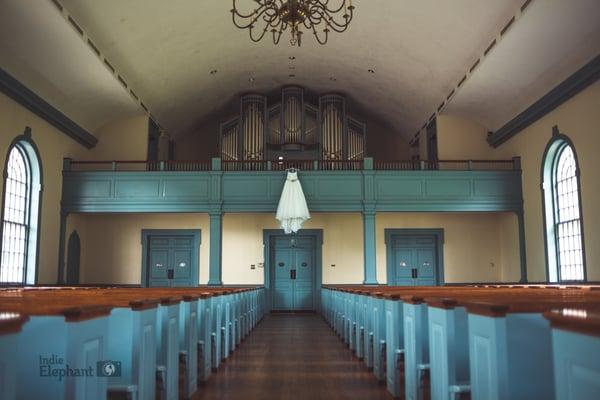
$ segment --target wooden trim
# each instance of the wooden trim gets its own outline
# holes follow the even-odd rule
[[[589,335],[600,337],[600,314],[587,312],[580,310],[575,310],[578,311],[585,312],[585,315],[580,315],[572,310],[553,310],[543,314],[545,318],[549,320],[550,324],[553,329],[558,329]]]
[[[158,305],[158,300],[134,300],[129,303],[131,307],[132,310],[137,311],[141,311],[149,309],[156,308]]]
[[[20,332],[23,325],[29,320],[28,316],[15,313],[14,316],[4,319],[0,319],[0,336],[10,334],[16,333]]]
[[[492,147],[497,147],[516,135],[527,127],[535,122],[595,82],[600,78],[600,54],[569,77],[530,106],[525,110],[489,136],[487,140]]]
[[[70,308],[63,310],[62,314],[64,315],[66,322],[78,322],[86,320],[92,319],[109,315],[113,307],[107,306],[82,306]]]
[[[43,99],[1,68],[0,69],[0,91],[47,122],[55,127],[82,145],[89,149],[94,147],[99,140],[93,135]]]

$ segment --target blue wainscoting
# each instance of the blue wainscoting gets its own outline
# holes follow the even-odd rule
[[[72,171],[67,159],[63,173],[62,207],[64,212],[270,212],[276,209],[285,178],[285,171],[220,171],[220,162],[213,162],[211,171]],[[365,170],[303,171],[299,174],[310,210],[315,212],[410,211],[429,211],[433,212],[454,211],[522,211],[521,171],[517,169],[511,170],[372,170],[372,159],[365,159]]]

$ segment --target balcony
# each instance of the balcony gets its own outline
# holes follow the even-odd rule
[[[285,177],[285,171],[290,168],[297,169],[311,211],[320,212],[379,212],[392,211],[401,212],[428,211],[432,212],[465,211],[521,211],[522,205],[520,159],[506,160],[375,161],[369,157],[364,160],[334,160],[228,161],[214,158],[206,161],[77,161],[65,159],[63,171],[63,188],[62,207],[65,212],[275,212]]]

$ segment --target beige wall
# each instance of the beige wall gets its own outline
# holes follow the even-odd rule
[[[446,282],[464,282],[514,280],[519,280],[519,255],[516,218],[512,214],[410,213],[382,213],[377,216],[377,278],[380,283],[386,283],[386,250],[383,231],[387,228],[443,228],[445,235],[444,253]],[[81,238],[81,283],[103,283],[140,284],[142,247],[140,241],[142,229],[202,229],[202,239],[200,254],[200,283],[205,284],[208,280],[209,250],[209,221],[206,214],[120,214],[84,215],[76,214],[68,218],[67,238],[75,228]],[[278,224],[272,213],[240,214],[225,214],[223,220],[222,280],[226,284],[263,284],[264,270],[258,265],[264,262],[263,229],[278,229]],[[305,229],[323,229],[322,267],[324,283],[363,283],[363,235],[362,216],[358,213],[313,213],[311,219],[304,224]]]
[[[487,129],[483,126],[467,119],[452,115],[438,115],[437,121],[438,159],[443,160],[491,159],[493,150],[486,141],[487,135]]]
[[[199,276],[200,282],[205,284],[208,280],[208,268],[210,236],[209,231],[209,219],[207,214],[165,214],[141,213],[137,214],[74,214],[69,216],[67,226],[67,239],[73,230],[77,230],[81,240],[80,271],[80,282],[88,284],[141,284],[142,251],[141,236],[142,229],[201,229],[201,242],[199,254]]]
[[[588,280],[600,281],[600,246],[595,245],[600,241],[600,211],[598,206],[600,200],[600,119],[600,81],[592,85],[503,144],[493,152],[494,158],[509,158],[513,156],[522,156],[524,209],[528,265],[528,276],[531,281],[546,280],[543,230],[542,203],[540,185],[540,174],[544,150],[551,137],[553,126],[557,125],[560,131],[568,136],[573,142],[579,160],[582,204],[583,210]]]
[[[135,115],[113,121],[106,124],[95,133],[99,140],[96,146],[85,154],[86,160],[146,160],[148,147],[148,115],[141,113]]]
[[[581,189],[584,223],[588,280],[600,281],[600,248],[593,245],[600,240],[600,212],[597,205],[600,199],[600,156],[600,114],[598,106],[600,102],[600,82],[597,82],[566,102],[495,149],[486,144],[486,130],[480,125],[458,116],[442,115],[438,117],[438,143],[440,158],[448,159],[509,159],[520,155],[522,167],[526,247],[528,267],[528,280],[533,281],[546,281],[545,252],[543,230],[542,202],[540,186],[540,174],[544,150],[551,138],[553,126],[557,125],[562,133],[566,134],[573,142],[578,156],[581,178]]]
[[[78,158],[86,149],[75,141],[46,122],[4,95],[0,93],[0,155],[3,167],[8,148],[14,138],[24,132],[26,125],[32,128],[32,138],[40,153],[43,176],[43,184],[41,222],[39,230],[39,254],[38,283],[55,283],[57,278],[58,252],[60,213],[60,203],[62,183],[62,169],[63,157]],[[0,193],[3,193],[3,179],[0,179]]]
[[[519,278],[519,257],[518,230],[516,217],[502,213],[381,213],[376,216],[377,240],[377,279],[379,283],[387,283],[386,271],[387,267],[385,236],[385,229],[416,228],[442,228],[444,232],[444,278],[447,283],[480,282],[489,282],[502,281],[505,277],[517,282]]]

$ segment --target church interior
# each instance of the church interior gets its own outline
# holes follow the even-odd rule
[[[596,399],[600,397],[600,200],[600,109],[600,2],[596,0],[231,0],[0,0],[0,217],[0,399],[440,399]]]

